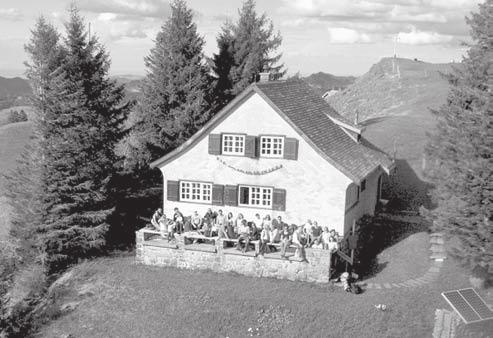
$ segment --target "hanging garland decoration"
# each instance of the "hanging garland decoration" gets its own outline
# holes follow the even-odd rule
[[[215,158],[222,164],[238,172],[249,175],[255,175],[259,176],[260,175],[264,175],[273,172],[282,168],[282,164],[277,165],[271,168],[266,169],[262,170],[258,170],[250,171],[239,168],[237,168],[225,162],[225,161],[218,157]]]

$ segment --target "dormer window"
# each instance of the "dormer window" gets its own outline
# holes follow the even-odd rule
[[[284,141],[284,137],[280,136],[260,136],[260,156],[267,157],[276,157],[283,158]]]
[[[244,155],[245,153],[245,135],[235,134],[223,134],[222,137],[222,154],[229,155]]]

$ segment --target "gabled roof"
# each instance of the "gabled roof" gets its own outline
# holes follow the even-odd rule
[[[354,131],[361,130],[342,117],[324,100],[319,96],[304,82],[300,80],[290,80],[288,81],[271,81],[252,84],[223,109],[200,130],[186,142],[165,156],[151,163],[151,167],[157,167],[169,162],[184,153],[203,138],[216,126],[234,111],[236,107],[242,103],[256,92],[293,127],[300,135],[306,141],[325,159],[353,181],[358,183],[374,170],[380,167],[386,171],[391,171],[394,162],[382,151],[361,136],[360,142],[356,142],[343,128]]]

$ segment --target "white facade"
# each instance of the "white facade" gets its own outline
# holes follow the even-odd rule
[[[298,139],[298,160],[291,160],[280,158],[253,158],[231,155],[210,155],[208,149],[209,139],[207,135],[169,162],[159,166],[163,176],[163,207],[165,214],[172,215],[176,206],[186,215],[191,215],[196,209],[202,216],[209,207],[216,211],[221,208],[225,214],[232,212],[235,216],[242,212],[247,219],[252,219],[257,212],[262,216],[269,214],[273,217],[282,216],[286,223],[302,224],[308,219],[316,220],[320,225],[335,229],[341,234],[346,232],[349,223],[367,213],[373,214],[377,196],[377,181],[381,172],[377,170],[367,178],[366,189],[360,195],[359,202],[350,209],[346,216],[346,191],[353,182],[340,171],[330,164],[296,132],[284,118],[279,115],[259,94],[255,93],[240,105],[212,130],[210,134],[239,133],[256,136],[267,135],[280,135]],[[255,207],[223,206],[182,201],[168,201],[167,181],[193,181],[227,185],[246,185],[286,189],[285,212]],[[278,167],[283,166],[271,172],[264,172]],[[248,174],[242,172],[254,172],[255,174]]]

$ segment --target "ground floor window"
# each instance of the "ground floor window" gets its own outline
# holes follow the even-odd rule
[[[268,187],[249,186],[245,186],[239,185],[239,196],[238,200],[240,206],[252,206],[266,208],[272,208],[272,195],[273,189]]]
[[[211,183],[198,182],[188,181],[180,181],[180,201],[200,202],[205,203],[211,203],[212,187]]]

